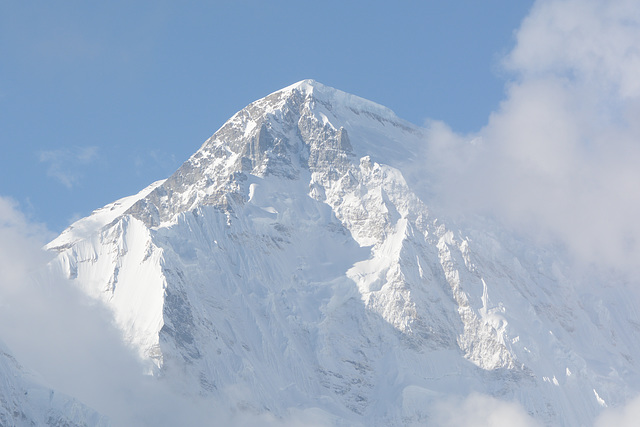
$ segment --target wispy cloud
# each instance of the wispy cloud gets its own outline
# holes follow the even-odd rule
[[[98,157],[98,147],[92,146],[85,147],[65,148],[54,150],[41,151],[37,153],[39,161],[47,165],[47,175],[55,179],[68,188],[71,188],[78,184],[83,175],[82,168],[94,162]]]
[[[604,267],[637,273],[640,254],[640,150],[640,44],[640,4],[632,1],[574,0],[539,0],[518,30],[516,46],[505,59],[504,65],[515,77],[507,86],[506,99],[490,117],[487,126],[474,135],[459,135],[442,123],[430,123],[430,137],[425,160],[433,172],[430,191],[445,199],[450,210],[488,212],[508,224],[535,236],[562,243],[577,259]]]

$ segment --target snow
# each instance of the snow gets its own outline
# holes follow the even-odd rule
[[[597,401],[601,406],[606,408],[608,406],[605,401],[601,398],[595,389],[593,389],[593,392],[595,396]]]
[[[152,191],[165,182],[160,180],[153,183],[135,195],[122,198],[95,211],[89,216],[75,222],[65,230],[55,239],[47,245],[46,249],[56,249],[68,247],[79,241],[89,238],[101,229],[119,217],[137,201],[145,197]]]
[[[519,403],[545,425],[589,425],[605,405],[622,403],[640,387],[638,367],[633,357],[640,349],[632,324],[640,324],[634,304],[622,291],[568,279],[558,256],[512,236],[487,219],[455,224],[431,211],[403,175],[402,164],[420,148],[425,131],[400,119],[387,108],[307,79],[260,99],[233,116],[172,176],[129,198],[121,199],[75,224],[47,247],[58,252],[51,269],[71,279],[89,295],[108,304],[124,336],[149,362],[150,372],[184,395],[203,396],[244,414],[319,416],[333,425],[397,425],[429,423],[432,406],[445,397],[483,393]]]
[[[142,222],[130,216],[122,216],[112,222],[109,228],[99,227],[91,238],[79,241],[70,248],[62,252],[52,263],[53,268],[67,278],[74,279],[87,294],[106,303],[110,307],[118,307],[114,311],[114,320],[123,331],[125,339],[139,348],[142,357],[152,360],[157,367],[162,365],[161,358],[158,352],[158,331],[163,325],[162,311],[164,303],[165,279],[162,270],[163,266],[162,251],[152,241],[150,232]]]

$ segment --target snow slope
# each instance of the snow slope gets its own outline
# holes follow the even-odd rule
[[[307,79],[254,102],[232,117],[172,176],[79,221],[47,246],[58,254],[50,267],[72,279],[84,292],[107,303],[124,335],[150,363],[150,371],[184,394],[213,399],[240,413],[269,414],[284,418],[293,410],[319,411],[335,425],[423,425],[430,420],[430,406],[443,397],[477,392],[520,403],[538,420],[549,425],[589,425],[605,405],[618,405],[640,389],[637,364],[639,319],[635,302],[622,288],[594,280],[581,282],[569,276],[557,256],[511,236],[487,220],[457,225],[432,213],[404,178],[401,165],[417,153],[424,139],[423,130],[400,119],[387,108]]]

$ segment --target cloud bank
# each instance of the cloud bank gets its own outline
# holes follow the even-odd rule
[[[485,127],[473,135],[459,135],[440,122],[428,122],[429,139],[423,161],[431,172],[428,184],[430,193],[445,202],[443,208],[456,212],[478,212],[492,215],[500,221],[543,241],[563,244],[576,259],[586,264],[595,264],[605,269],[616,269],[637,277],[640,254],[640,133],[640,4],[634,1],[572,0],[541,0],[536,3],[516,34],[516,45],[504,60],[504,67],[514,78],[506,85],[506,96],[498,110],[492,113]]]

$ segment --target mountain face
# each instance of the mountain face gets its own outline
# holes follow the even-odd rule
[[[605,405],[620,405],[638,389],[639,319],[634,301],[620,288],[605,282],[580,282],[569,275],[556,255],[510,235],[489,221],[458,225],[434,214],[403,175],[403,164],[416,156],[425,140],[424,130],[402,120],[382,106],[308,80],[269,95],[238,112],[168,179],[154,183],[136,195],[112,203],[74,224],[47,246],[58,254],[50,267],[110,308],[124,337],[149,364],[149,370],[180,393],[220,402],[235,411],[284,417],[293,409],[318,410],[334,425],[423,425],[430,421],[430,406],[445,397],[476,392],[519,403],[544,425],[589,425]]]

